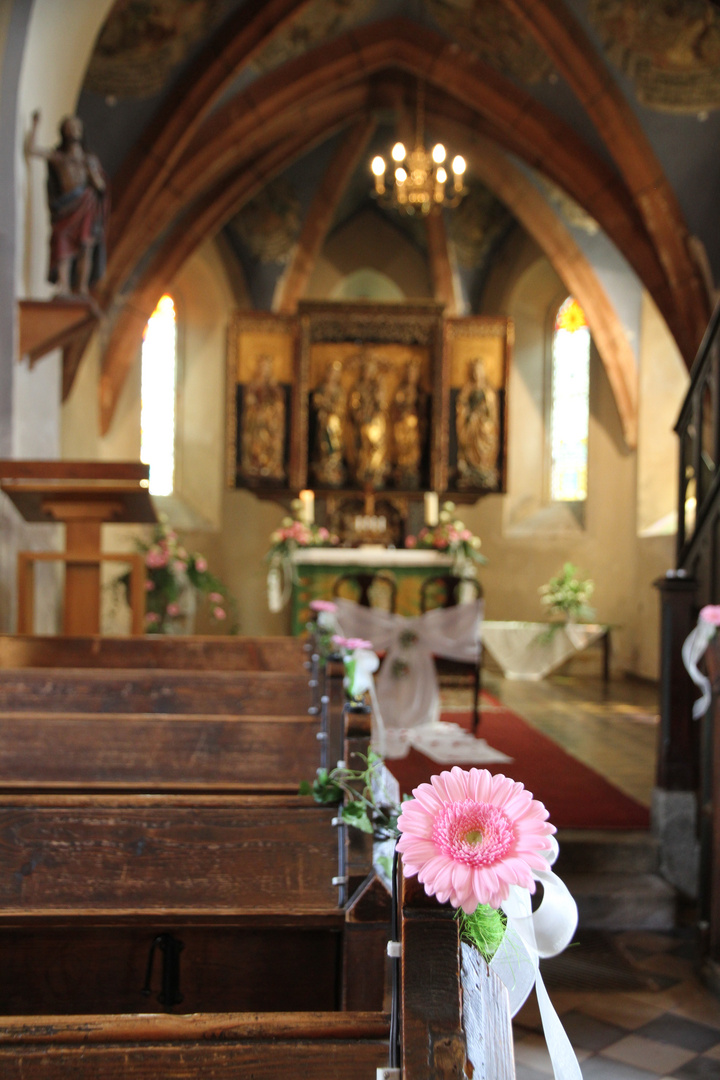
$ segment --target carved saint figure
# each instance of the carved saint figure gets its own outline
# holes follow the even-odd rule
[[[470,361],[468,368],[468,379],[458,395],[456,405],[458,487],[490,487],[496,485],[498,478],[497,463],[499,444],[499,415],[497,395],[494,389],[488,384],[482,359],[477,358]]]
[[[420,468],[424,433],[423,426],[425,411],[425,395],[420,385],[420,364],[415,360],[411,360],[407,365],[402,379],[397,389],[393,404],[394,478],[397,488],[415,489],[420,486]]]
[[[32,117],[32,126],[25,143],[26,155],[45,159],[48,164],[47,188],[51,222],[49,280],[58,285],[58,296],[67,297],[73,292],[86,297],[90,285],[100,279],[105,269],[105,231],[109,208],[107,180],[96,156],[84,150],[82,121],[75,116],[65,118],[60,125],[61,142],[53,149],[39,149],[35,143],[40,114],[37,110]]]
[[[350,409],[355,431],[356,464],[355,469],[357,482],[364,487],[381,488],[385,484],[390,466],[389,456],[388,401],[387,388],[376,359],[371,355],[363,365],[360,376],[351,394]]]
[[[343,426],[346,410],[346,393],[341,381],[342,365],[337,360],[329,365],[323,380],[317,387],[313,395],[313,403],[317,412],[317,427],[315,473],[317,481],[320,485],[325,485],[334,487],[341,486],[345,479],[346,470],[344,459]]]
[[[255,373],[245,387],[243,405],[241,459],[241,469],[245,477],[278,481],[285,479],[285,448],[286,412],[284,391],[275,378],[273,370],[273,358],[265,353],[257,357]]]

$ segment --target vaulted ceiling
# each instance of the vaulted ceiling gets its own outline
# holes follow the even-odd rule
[[[269,244],[265,259],[283,266],[272,300],[276,310],[291,312],[301,298],[327,235],[368,203],[370,149],[411,128],[419,79],[426,87],[427,128],[468,159],[476,227],[475,270],[478,275],[515,222],[532,236],[584,306],[610,379],[629,443],[634,437],[637,397],[635,361],[617,314],[583,247],[579,218],[599,229],[655,301],[688,364],[692,361],[710,313],[709,275],[720,276],[720,241],[715,204],[720,168],[720,15],[711,0],[376,0],[151,0],[144,4],[118,0],[97,41],[79,105],[90,144],[113,176],[108,270],[96,297],[107,315],[108,331],[101,384],[102,421],[106,430],[147,319],[172,277],[203,240],[224,232],[242,260],[249,222],[259,221],[263,197],[282,203],[275,222],[282,235]],[[453,305],[447,251],[454,241],[442,215],[404,225],[427,254],[436,298]]]

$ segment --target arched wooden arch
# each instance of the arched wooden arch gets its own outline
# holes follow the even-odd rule
[[[585,310],[613,391],[628,446],[635,446],[637,433],[637,375],[634,357],[619,320],[592,267],[539,192],[496,146],[477,135],[469,139],[466,132],[464,148],[476,173],[504,201],[538,243],[570,291],[576,295]],[[142,331],[159,295],[192,251],[211,235],[273,175],[306,150],[308,134],[323,137],[321,126],[272,149],[250,169],[244,171],[229,185],[224,182],[199,203],[174,236],[159,251],[118,319],[106,353],[107,362],[101,381],[102,430],[107,430],[125,375],[134,360]],[[453,134],[459,139],[463,133],[459,127]],[[358,138],[365,127],[364,123],[358,125]]]
[[[208,118],[180,160],[149,200],[144,200],[127,216],[127,228],[112,250],[102,300],[107,305],[132,272],[139,251],[145,251],[208,187],[238,168],[254,154],[263,153],[270,142],[304,123],[306,111],[321,98],[338,94],[344,88],[386,70],[391,56],[393,67],[424,77],[434,86],[433,101],[444,95],[448,113],[462,109],[468,117],[468,127],[478,130],[544,172],[592,214],[623,253],[654,298],[686,356],[694,353],[696,329],[676,302],[666,263],[661,261],[631,195],[616,172],[563,123],[531,97],[436,34],[398,19],[357,30],[305,55],[260,80]],[[128,205],[121,191],[120,207]],[[676,225],[680,232],[686,231],[681,221]]]
[[[711,314],[711,306],[701,273],[692,256],[687,229],[677,199],[653,151],[636,115],[617,87],[610,71],[598,55],[579,22],[567,6],[554,0],[503,0],[504,4],[533,36],[566,80],[587,112],[605,143],[625,181],[663,265],[677,305],[691,331],[691,362]],[[687,349],[682,350],[688,360]]]

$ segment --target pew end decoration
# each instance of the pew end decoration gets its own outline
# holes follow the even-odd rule
[[[166,520],[161,520],[154,529],[150,541],[136,540],[136,548],[144,556],[146,600],[145,633],[158,634],[191,633],[196,611],[198,594],[207,600],[211,622],[224,633],[236,634],[238,630],[236,602],[220,579],[209,571],[207,560],[201,554],[189,552]],[[115,580],[114,585],[128,594],[130,586],[130,573],[126,572]]]
[[[291,504],[292,516],[287,516],[282,519],[280,527],[271,534],[269,539],[270,545],[265,558],[268,563],[267,584],[268,607],[271,613],[278,613],[283,610],[290,598],[295,575],[292,559],[293,553],[299,549],[315,547],[337,547],[340,542],[339,537],[323,526],[319,526],[313,521],[308,522],[303,502],[299,499],[294,499]]]
[[[475,577],[477,565],[485,564],[488,560],[480,553],[481,541],[455,514],[456,507],[452,501],[445,501],[442,506],[436,524],[423,526],[416,536],[408,535],[405,540],[405,547],[409,549],[431,549],[450,556],[453,560],[452,572],[462,577]]]
[[[572,940],[577,924],[577,906],[563,882],[550,870],[559,852],[546,808],[517,782],[484,769],[463,770],[457,766],[414,788],[413,798],[403,803],[398,821],[399,849],[404,877],[417,876],[427,894],[457,910],[462,942],[464,971],[477,971],[477,962],[467,950],[476,950],[507,988],[510,1014],[516,1015],[534,986],[556,1080],[582,1080],[577,1059],[549,998],[539,970],[539,959],[559,954]],[[530,901],[540,882],[544,896],[534,912]]]
[[[695,684],[701,690],[701,696],[693,704],[692,713],[693,719],[698,720],[707,712],[712,700],[712,686],[710,681],[698,666],[710,644],[716,637],[720,623],[720,605],[705,605],[699,612],[697,623],[684,642],[682,648],[682,657],[685,668]]]

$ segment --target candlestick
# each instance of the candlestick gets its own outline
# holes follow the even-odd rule
[[[301,515],[302,520],[308,527],[314,523],[314,491],[305,489],[299,492],[299,498],[302,504]]]
[[[425,525],[432,527],[438,525],[439,503],[438,494],[435,492],[426,492],[424,496],[424,509]]]

